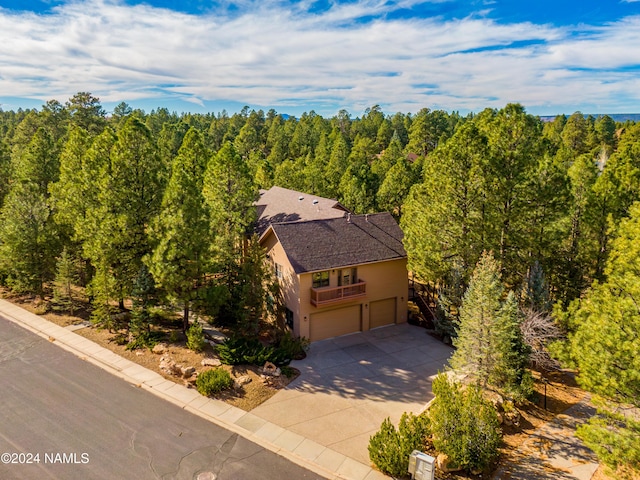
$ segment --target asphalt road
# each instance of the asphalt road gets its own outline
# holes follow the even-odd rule
[[[10,322],[0,316],[0,480],[17,479],[179,479],[222,480],[318,479],[323,478],[235,434],[191,414],[84,361]]]

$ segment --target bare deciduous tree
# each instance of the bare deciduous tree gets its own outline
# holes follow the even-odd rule
[[[531,351],[529,357],[532,365],[547,371],[555,370],[561,367],[558,361],[551,357],[547,349],[548,344],[563,337],[563,332],[548,313],[541,312],[528,308],[523,310],[523,320],[521,323],[521,330],[526,344],[530,347]]]

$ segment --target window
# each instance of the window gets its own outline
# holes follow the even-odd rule
[[[282,265],[281,265],[277,263],[274,264],[275,268],[275,274],[278,279],[281,279],[283,275],[282,269]]]
[[[293,329],[294,323],[294,312],[287,308],[286,307],[285,314],[285,321],[287,326],[291,329]]]
[[[358,282],[357,271],[356,267],[348,269],[342,269],[338,270],[338,286],[344,286],[351,285]]]
[[[323,271],[321,272],[317,272],[312,274],[313,288],[317,288],[329,286],[329,271]]]

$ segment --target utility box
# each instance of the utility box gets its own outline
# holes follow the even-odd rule
[[[408,471],[414,480],[435,480],[435,458],[417,450],[415,450],[410,454]]]

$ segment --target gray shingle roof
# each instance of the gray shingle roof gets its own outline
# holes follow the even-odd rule
[[[338,201],[275,186],[268,190],[260,192],[260,197],[256,204],[258,220],[256,224],[256,231],[260,236],[272,223],[279,222],[302,221],[342,217],[347,210]]]
[[[395,259],[405,258],[406,254],[402,242],[403,233],[393,217],[388,213],[364,215],[350,215],[337,219],[314,220],[303,222],[273,223],[271,227],[284,249],[294,269],[297,274]]]

